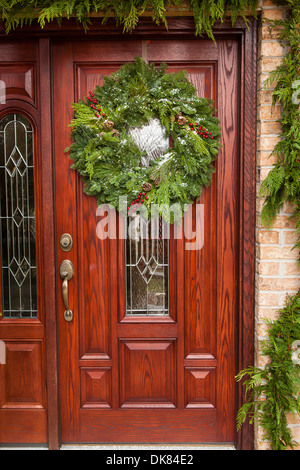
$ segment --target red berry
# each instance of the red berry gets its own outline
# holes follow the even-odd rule
[[[214,139],[213,135],[212,137],[211,135],[211,139]]]
[[[105,116],[105,113],[102,113],[102,116]]]

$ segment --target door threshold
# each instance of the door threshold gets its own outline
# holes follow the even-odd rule
[[[186,450],[236,450],[234,444],[189,444],[149,444],[63,444],[60,450],[104,450],[108,451],[131,450]]]
[[[174,451],[179,450],[214,450],[212,451],[221,450],[237,450],[233,444],[191,444],[193,445],[185,444],[164,444],[166,445],[158,444],[119,444],[63,444],[59,450],[86,450],[84,451],[95,450],[111,451],[130,450],[134,451],[145,450],[170,450]],[[31,451],[36,450],[48,450],[47,446],[30,444],[27,446],[23,444],[5,444],[0,446],[0,450],[20,450],[24,451],[27,450]]]

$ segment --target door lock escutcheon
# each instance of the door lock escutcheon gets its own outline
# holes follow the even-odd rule
[[[69,260],[65,260],[61,263],[60,268],[60,275],[63,280],[62,287],[62,292],[65,309],[64,316],[65,320],[69,322],[73,320],[73,314],[72,310],[69,309],[69,300],[68,285],[68,281],[72,279],[74,275],[75,271],[73,263]]]
[[[66,233],[62,235],[60,239],[60,245],[61,249],[65,252],[67,252],[71,250],[73,246],[73,240],[71,235],[67,233]]]

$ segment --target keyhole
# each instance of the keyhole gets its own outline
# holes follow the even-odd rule
[[[71,250],[72,246],[73,246],[73,242],[72,238],[70,234],[63,234],[60,239],[60,245],[62,250],[66,252]]]

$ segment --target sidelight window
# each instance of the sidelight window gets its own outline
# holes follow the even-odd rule
[[[0,205],[0,236],[1,258],[2,302],[3,318],[37,318],[37,287],[36,254],[35,210],[34,189],[34,166],[33,143],[33,129],[31,124],[24,116],[17,114],[8,114],[0,120],[0,190],[1,194]]]

